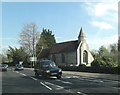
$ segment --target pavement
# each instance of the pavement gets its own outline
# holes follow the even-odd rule
[[[119,81],[120,79],[120,75],[116,74],[109,74],[99,73],[95,73],[83,72],[69,71],[63,71],[62,70],[63,74],[67,74],[79,76],[85,77],[98,78],[104,79],[113,80]],[[24,69],[34,70],[34,68],[26,68]]]

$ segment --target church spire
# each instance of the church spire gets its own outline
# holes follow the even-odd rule
[[[82,41],[86,41],[86,37],[83,31],[83,30],[82,26],[78,37],[78,43]]]

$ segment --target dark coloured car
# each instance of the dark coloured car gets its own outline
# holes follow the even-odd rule
[[[49,60],[41,60],[37,61],[34,68],[36,78],[37,77],[40,75],[42,75],[44,77],[55,76],[59,79],[60,79],[62,74],[62,70],[56,66],[56,65],[53,61]]]
[[[0,70],[3,71],[7,71],[8,65],[6,64],[0,64]]]
[[[22,64],[16,64],[15,70],[23,70],[24,68]]]

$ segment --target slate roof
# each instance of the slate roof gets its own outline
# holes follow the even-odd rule
[[[48,54],[52,54],[65,53],[75,51],[77,50],[78,44],[78,40],[74,40],[76,41],[71,41],[59,43],[56,43],[52,48],[44,49],[43,49],[41,53],[40,53],[38,58],[46,58],[50,55]]]
[[[46,48],[48,49],[43,49],[41,53],[39,54],[38,59],[41,58],[47,58],[49,56],[50,50],[52,48]]]

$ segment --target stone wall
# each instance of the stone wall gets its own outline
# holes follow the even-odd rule
[[[50,58],[48,59],[55,61],[55,63],[60,66],[71,66],[69,65],[74,66],[75,66],[77,62],[76,61],[76,52],[71,52],[69,53],[64,53],[56,54],[52,54],[48,57]],[[55,58],[55,60],[54,60],[53,55]]]

